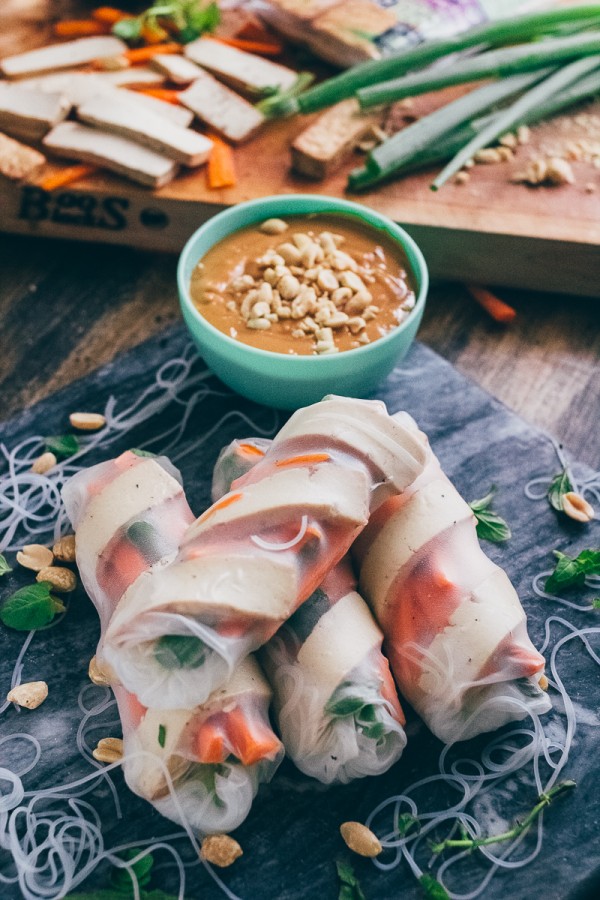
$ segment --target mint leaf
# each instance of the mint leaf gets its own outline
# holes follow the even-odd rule
[[[50,623],[58,612],[63,612],[65,608],[62,602],[51,594],[52,585],[48,582],[42,582],[24,587],[18,590],[8,598],[0,610],[0,620],[7,626],[16,630],[28,631],[42,627]]]
[[[496,489],[492,487],[489,493],[483,498],[470,502],[469,505],[475,516],[477,521],[476,529],[478,537],[483,540],[498,543],[510,539],[511,535],[511,531],[506,521],[490,508]]]
[[[14,570],[10,567],[6,559],[3,554],[0,554],[0,576],[1,576],[10,572]]]
[[[166,735],[166,728],[163,724],[159,724],[158,733],[158,742],[162,749],[165,747]]]
[[[326,712],[335,717],[347,717],[360,712],[364,705],[364,701],[359,698],[347,697],[336,701],[329,701],[326,707]]]
[[[80,442],[76,435],[58,435],[44,438],[46,450],[54,453],[58,460],[67,458],[78,452],[80,448]]]
[[[365,896],[350,864],[340,860],[336,861],[337,872],[340,884],[338,900],[366,900]]]
[[[130,448],[129,452],[133,453],[137,456],[146,458],[155,458],[157,455],[152,452],[137,448]]]
[[[592,601],[592,607],[595,609],[600,609],[600,598],[594,598]]]
[[[449,895],[443,886],[439,883],[435,877],[427,873],[423,873],[419,879],[419,882],[423,889],[425,896],[431,900],[450,900]]]
[[[554,551],[557,561],[554,571],[546,580],[544,587],[545,591],[552,594],[559,594],[561,590],[566,590],[583,587],[587,576],[600,574],[600,550],[592,549],[585,549],[575,559],[559,551]]]
[[[551,506],[558,511],[563,511],[563,500],[564,494],[573,491],[573,487],[566,468],[553,477],[547,492],[548,500]]]
[[[154,656],[158,663],[166,669],[191,668],[197,668],[204,663],[207,652],[207,648],[203,641],[193,635],[163,635],[156,642],[154,646]]]
[[[409,813],[404,813],[399,815],[395,824],[395,829],[401,837],[406,836],[410,830],[416,827],[418,828],[420,824],[418,819]]]

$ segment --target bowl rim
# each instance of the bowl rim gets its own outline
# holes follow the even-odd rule
[[[180,303],[184,319],[186,311],[207,335],[220,342],[222,346],[257,359],[280,360],[289,360],[299,367],[320,365],[326,367],[340,364],[340,360],[362,356],[384,351],[384,347],[396,340],[419,319],[424,309],[429,287],[429,274],[427,264],[421,249],[412,237],[402,227],[386,216],[362,204],[344,199],[315,194],[278,194],[242,202],[222,210],[202,223],[187,240],[179,256],[177,267],[177,279]],[[400,244],[406,256],[414,279],[419,283],[415,305],[406,318],[385,335],[369,344],[333,354],[287,354],[255,347],[230,337],[210,323],[198,310],[191,297],[188,282],[190,272],[202,257],[198,256],[190,264],[190,257],[195,257],[195,246],[201,234],[230,219],[236,219],[246,210],[256,211],[256,217],[242,225],[231,229],[222,237],[212,243],[211,247],[238,231],[266,218],[277,216],[308,214],[308,210],[296,211],[292,208],[298,205],[303,206],[312,203],[322,206],[315,213],[345,214],[360,219],[366,225],[384,232]]]

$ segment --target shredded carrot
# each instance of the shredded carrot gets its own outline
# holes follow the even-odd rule
[[[75,37],[101,35],[108,34],[110,30],[109,26],[101,22],[96,21],[92,20],[66,20],[56,23],[53,27],[54,35],[62,37]]]
[[[273,57],[282,55],[284,49],[283,44],[275,40],[265,41],[254,41],[241,38],[217,37],[212,39],[235,48],[259,55]]]
[[[466,285],[467,290],[476,301],[495,321],[506,324],[512,322],[517,316],[516,310],[485,288],[471,285]]]
[[[58,188],[66,186],[84,178],[94,174],[98,171],[98,167],[94,165],[86,165],[82,164],[72,166],[65,168],[61,171],[48,176],[37,185],[43,190],[50,192]]]
[[[280,746],[280,742],[270,728],[259,721],[250,721],[239,706],[228,714],[225,724],[227,735],[234,755],[245,765],[252,765],[267,757],[271,756],[277,752]]]
[[[182,45],[174,42],[155,44],[152,46],[130,49],[124,52],[124,56],[133,64],[142,64],[147,62],[153,58],[156,54],[176,54],[182,52]]]
[[[198,762],[209,764],[217,764],[222,763],[226,759],[227,753],[225,746],[225,742],[218,716],[213,716],[201,724],[197,733],[196,740],[196,750]]]
[[[134,17],[129,12],[108,6],[103,6],[92,10],[91,17],[96,21],[111,25],[115,24],[121,20]]]
[[[204,521],[218,511],[225,508],[238,501],[242,498],[243,494],[242,492],[226,495],[223,499],[214,504],[199,517],[197,521],[200,522]]]
[[[262,457],[265,455],[264,451],[250,444],[243,443],[239,445],[239,450],[240,450],[247,455],[252,456],[257,456]]]
[[[275,464],[277,467],[281,467],[291,465],[299,465],[319,463],[327,461],[330,459],[330,455],[326,453],[315,453],[313,454],[306,454],[288,458],[281,460],[277,460]]]
[[[139,93],[154,97],[157,99],[176,105],[180,104],[179,97],[181,91],[172,89],[150,88],[145,86],[137,89],[133,86],[129,89],[132,89]]]
[[[234,155],[231,146],[219,138],[211,135],[213,146],[209,158],[207,168],[207,179],[209,188],[214,189],[232,186],[236,184],[236,177]]]

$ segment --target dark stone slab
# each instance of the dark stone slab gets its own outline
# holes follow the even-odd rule
[[[546,502],[527,500],[523,487],[533,476],[551,476],[559,467],[552,439],[523,422],[423,346],[416,344],[402,366],[393,373],[378,393],[392,412],[403,407],[417,419],[454,482],[468,500],[485,495],[492,483],[498,487],[496,507],[512,525],[513,538],[506,546],[486,545],[486,552],[509,571],[528,612],[532,639],[540,647],[547,617],[562,613],[579,628],[596,624],[594,613],[579,613],[536,599],[530,586],[535,573],[551,567],[552,548],[575,552],[598,543],[598,524],[585,529],[559,519]],[[379,802],[401,792],[419,778],[437,774],[441,746],[412,715],[409,719],[409,745],[401,761],[386,775],[327,790],[296,772],[290,763],[284,763],[271,785],[262,788],[250,816],[236,834],[246,854],[223,878],[231,891],[244,900],[335,900],[338,890],[334,859],[350,859],[337,831],[346,819],[364,820]],[[578,900],[600,896],[600,850],[597,837],[600,814],[598,737],[600,672],[576,640],[561,649],[557,664],[576,706],[578,721],[570,758],[560,778],[574,778],[579,786],[547,811],[541,853],[525,868],[496,874],[483,893],[486,900],[532,900]],[[36,633],[25,657],[23,681],[45,679],[51,690],[47,701],[37,712],[7,710],[0,719],[0,738],[21,731],[35,735],[42,747],[41,759],[23,781],[28,792],[66,783],[93,771],[76,750],[75,735],[83,714],[77,702],[98,637],[97,617],[89,600],[80,592],[72,598],[67,616],[55,627]],[[163,383],[181,370],[160,368],[187,348],[187,336],[179,327],[121,357],[108,366],[0,426],[0,442],[10,449],[27,436],[63,433],[68,427],[68,412],[78,409],[102,410],[112,395],[118,414],[154,382],[160,369]],[[197,512],[208,504],[212,467],[220,448],[234,437],[274,433],[286,415],[240,400],[205,372],[188,348],[186,352],[197,382],[181,392],[182,401],[197,395],[182,433],[175,437],[174,461],[181,468],[190,502]],[[100,780],[84,798],[99,812],[106,849],[174,834],[178,830],[127,790],[117,769],[112,775],[120,800],[121,819],[106,781]],[[379,871],[356,856],[352,862],[368,899],[419,898],[423,893],[404,862],[390,872]],[[180,424],[184,406],[173,401],[127,436],[88,456],[90,464],[133,446],[140,446]],[[496,815],[509,822],[532,806],[537,796],[528,767],[492,794]],[[0,685],[6,690],[24,635],[2,628],[0,635]],[[202,866],[188,867],[185,898],[215,899],[224,895]],[[466,894],[485,874],[476,853],[466,859],[453,889]],[[0,765],[20,772],[31,753],[24,744],[0,743]],[[177,894],[178,876],[167,854],[157,852],[155,885]],[[444,808],[456,802],[456,793],[435,783],[418,796],[426,808]],[[113,708],[91,722],[90,742],[118,731]],[[459,745],[456,757],[477,759],[489,736]],[[103,861],[78,891],[107,884],[108,863]],[[564,728],[559,700],[546,720],[547,730]],[[17,571],[2,580],[2,597],[25,581]],[[10,856],[0,843],[0,876],[14,873]],[[0,897],[9,899],[24,896],[17,884],[0,884]],[[170,838],[187,860],[193,859],[185,839]],[[493,821],[482,799],[477,806],[484,828]],[[102,689],[90,687],[84,697],[89,704],[103,698]],[[173,434],[149,445],[154,451],[168,450]],[[552,645],[567,632],[556,622],[552,627]],[[523,856],[536,846],[533,834],[522,845]],[[420,863],[426,867],[431,856],[425,851]]]

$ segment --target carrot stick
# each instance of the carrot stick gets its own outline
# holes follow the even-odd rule
[[[517,316],[516,310],[485,288],[471,285],[466,285],[467,290],[476,301],[495,321],[506,324],[512,322]]]
[[[102,6],[91,11],[91,18],[96,21],[111,25],[115,24],[123,19],[129,18],[133,18],[132,14],[122,10],[108,6]]]
[[[243,443],[239,445],[239,450],[248,456],[255,456],[262,457],[266,454],[264,451],[250,444]]]
[[[209,764],[218,764],[224,762],[227,756],[227,752],[225,746],[225,740],[220,726],[214,716],[200,724],[196,737],[196,750],[198,762]]]
[[[227,495],[221,500],[214,504],[199,517],[197,521],[199,522],[204,521],[218,511],[225,508],[241,499],[241,498],[243,495],[241,492]]]
[[[99,170],[97,166],[81,164],[67,167],[61,171],[48,176],[37,185],[44,191],[50,192],[59,188],[64,187],[84,178],[94,174]]]
[[[147,62],[153,58],[156,54],[174,54],[182,52],[182,45],[171,41],[170,43],[156,44],[152,46],[130,49],[123,54],[132,64],[142,64]]]
[[[284,50],[283,44],[275,40],[265,41],[254,41],[241,38],[219,37],[212,38],[219,42],[250,53],[254,53],[258,55],[273,57],[281,55]]]
[[[228,714],[225,724],[226,729],[233,753],[243,764],[248,766],[276,753],[279,747],[279,741],[271,730],[259,722],[251,722],[240,707],[237,707]]]
[[[330,455],[326,453],[315,453],[313,454],[306,454],[288,458],[281,460],[277,460],[275,464],[277,467],[281,467],[291,465],[299,465],[319,463],[327,461],[330,459]]]
[[[110,27],[104,23],[92,20],[65,20],[55,24],[53,27],[54,35],[62,37],[75,37],[101,35],[110,33]]]
[[[232,186],[236,184],[236,175],[233,151],[230,145],[221,140],[220,138],[211,136],[213,143],[213,147],[210,154],[207,167],[207,174],[208,186],[212,189],[227,187]]]
[[[153,88],[143,87],[139,89],[132,88],[131,89],[139,93],[154,97],[157,99],[176,105],[180,104],[179,97],[181,91],[171,89]]]

